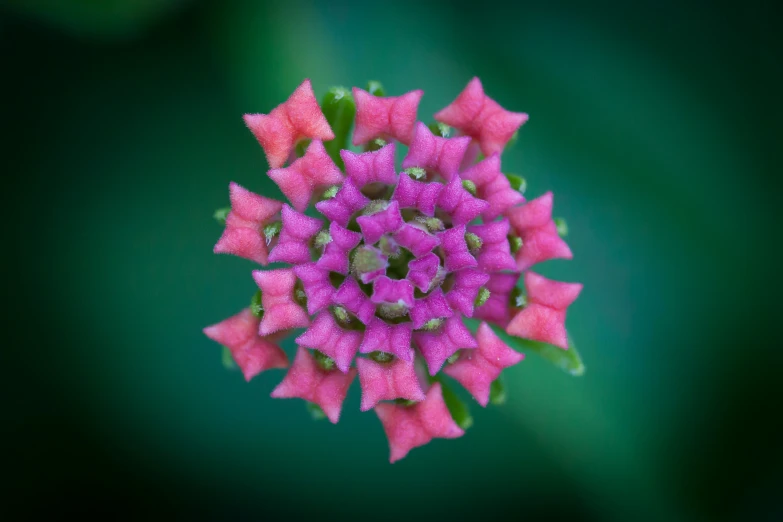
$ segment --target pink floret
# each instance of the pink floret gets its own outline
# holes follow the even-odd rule
[[[340,327],[330,312],[324,311],[319,314],[308,329],[294,341],[299,345],[307,348],[316,349],[335,360],[336,365],[344,374],[348,371],[362,341],[362,333],[354,330],[346,330]]]
[[[498,378],[503,369],[518,363],[523,359],[524,355],[513,350],[504,343],[500,339],[485,322],[482,322],[477,331],[476,337],[479,349],[463,351],[456,362],[445,367],[444,372],[459,382],[484,407],[488,404],[492,382]]]
[[[368,325],[375,313],[375,304],[371,302],[368,296],[364,293],[359,285],[353,277],[347,277],[343,282],[332,298],[334,303],[342,306],[357,317],[363,324]]]
[[[522,246],[516,255],[517,268],[523,271],[528,269],[535,264],[551,259],[572,259],[573,255],[569,247],[559,235],[555,224],[551,217],[553,204],[553,196],[551,192],[547,193],[521,206],[511,209],[507,214],[512,229],[522,240]]]
[[[383,303],[394,304],[402,304],[409,308],[413,306],[414,302],[414,288],[412,283],[406,279],[398,280],[393,280],[386,276],[381,276],[373,281],[373,292],[370,298],[372,302],[379,304]]]
[[[232,181],[229,186],[230,192],[231,210],[227,216],[224,232],[214,247],[214,253],[219,253],[231,254],[252,260],[262,265],[268,264],[268,256],[266,240],[262,232],[265,225],[273,220],[282,207],[282,202],[267,198],[251,192]]]
[[[315,403],[321,408],[332,423],[337,423],[339,419],[342,405],[347,394],[348,389],[356,374],[356,368],[351,368],[346,374],[336,369],[327,371],[319,367],[313,355],[305,348],[300,346],[298,350],[293,364],[282,382],[271,393],[272,398],[300,398]]]
[[[371,183],[380,183],[390,185],[397,183],[397,177],[395,165],[395,144],[391,143],[376,151],[357,154],[347,150],[341,150],[340,155],[345,164],[345,170],[348,177],[360,189]]]
[[[206,336],[229,349],[234,360],[241,369],[246,380],[250,381],[253,377],[265,370],[276,368],[284,368],[288,366],[288,358],[281,348],[269,339],[258,335],[259,319],[254,316],[249,309],[245,309],[237,314],[217,324],[204,328],[203,331]]]
[[[447,271],[452,272],[465,268],[476,267],[478,263],[474,257],[470,254],[467,243],[465,239],[466,228],[463,224],[462,226],[454,227],[438,234],[440,240],[444,258],[444,267]]]
[[[467,227],[467,231],[476,234],[482,241],[482,245],[476,257],[478,264],[478,268],[487,272],[493,272],[505,270],[512,271],[517,271],[517,264],[511,254],[508,238],[509,230],[509,225],[508,220],[503,220],[480,225],[476,225]]]
[[[387,323],[379,318],[373,317],[367,326],[362,343],[360,347],[360,353],[370,353],[376,351],[390,353],[401,359],[409,362],[413,361],[413,350],[411,346],[411,340],[412,324],[409,322],[394,324]]]
[[[438,273],[440,265],[440,260],[437,255],[433,253],[429,253],[424,256],[409,262],[408,267],[409,269],[406,278],[414,284],[417,288],[423,292],[428,292],[432,284]]]
[[[323,225],[322,221],[297,212],[287,205],[284,205],[281,213],[282,217],[282,226],[277,243],[269,255],[269,262],[284,262],[292,264],[305,263],[311,261],[310,243],[312,238],[316,235]]]
[[[331,241],[324,246],[323,254],[318,260],[316,264],[321,268],[332,272],[336,272],[344,275],[348,273],[349,267],[349,252],[358,245],[362,238],[361,234],[347,229],[332,221],[329,230]]]
[[[477,342],[459,317],[449,317],[444,323],[439,331],[434,332],[420,331],[414,332],[413,338],[427,364],[430,375],[436,375],[447,359],[461,349],[472,349],[477,347]]]
[[[512,291],[515,287],[520,275],[519,273],[492,273],[484,288],[490,291],[490,295],[488,299],[482,306],[478,307],[474,310],[474,317],[493,323],[505,328],[511,319],[512,309],[510,303],[510,296]]]
[[[434,216],[435,208],[444,185],[436,182],[427,183],[413,180],[408,174],[401,174],[397,185],[392,196],[392,201],[398,202],[400,208],[413,208],[418,210],[428,216]]]
[[[269,115],[259,114],[246,114],[243,119],[264,150],[270,167],[274,169],[283,166],[291,154],[297,142],[303,139],[332,140],[334,135],[315,98],[310,80],[306,79],[294,92],[288,100],[271,111]]]
[[[474,303],[480,288],[488,282],[490,275],[481,270],[472,268],[468,268],[456,272],[454,276],[454,283],[452,288],[444,295],[452,308],[459,311],[467,317],[472,317],[474,310]]]
[[[426,398],[417,377],[413,363],[397,358],[392,361],[382,363],[366,358],[357,358],[357,365],[362,392],[360,411],[368,411],[377,405],[379,401],[386,400],[405,399],[415,401],[422,401]]]
[[[493,221],[497,216],[501,215],[514,206],[524,202],[524,198],[520,192],[512,188],[508,179],[500,170],[500,155],[496,153],[460,173],[462,179],[469,180],[475,183],[478,196],[489,204],[482,214],[484,222]]]
[[[417,122],[412,142],[408,152],[402,163],[403,168],[417,167],[438,172],[444,179],[449,180],[458,173],[465,154],[471,141],[469,137],[444,138],[439,136],[435,136],[423,122]]]
[[[568,338],[565,326],[566,312],[567,308],[578,296],[582,289],[582,284],[552,281],[528,270],[525,274],[525,284],[528,294],[528,304],[511,320],[506,329],[509,334],[520,337],[548,343],[568,350]]]
[[[440,244],[439,238],[431,234],[417,225],[406,223],[397,231],[392,235],[397,244],[408,250],[417,258],[421,257],[427,254]]]
[[[253,271],[253,277],[262,292],[262,303],[264,314],[259,327],[259,335],[266,336],[277,331],[309,326],[309,318],[307,312],[295,301],[294,292],[296,277],[292,269],[277,269],[265,271]]]
[[[347,227],[353,214],[365,207],[370,202],[353,183],[350,179],[346,179],[334,197],[315,204],[316,209],[331,221],[337,223],[343,227]]]
[[[424,298],[416,299],[414,305],[409,314],[413,323],[413,328],[416,329],[423,327],[428,321],[435,319],[440,319],[452,317],[453,312],[441,289],[437,288]]]
[[[477,217],[488,208],[488,203],[475,197],[463,187],[461,178],[457,175],[454,175],[441,193],[438,200],[438,207],[445,212],[451,217],[454,226],[462,225],[468,223]]]
[[[343,178],[342,172],[334,163],[326,151],[322,142],[314,139],[308,147],[304,156],[296,160],[289,167],[272,169],[267,173],[270,177],[279,187],[297,211],[304,212],[313,197],[314,192],[342,182]]]
[[[473,78],[466,87],[451,104],[435,114],[435,119],[461,130],[465,135],[470,136],[478,141],[485,156],[502,151],[506,144],[521,125],[528,120],[528,115],[523,113],[515,113],[505,110],[496,102],[485,94],[479,78]]]
[[[427,444],[434,438],[457,438],[465,433],[453,420],[443,399],[440,383],[434,383],[427,393],[425,400],[412,406],[404,406],[385,403],[378,404],[375,409],[389,441],[390,449],[390,462],[394,462],[406,456],[411,449]]]
[[[332,300],[335,290],[330,280],[329,272],[320,267],[315,263],[306,263],[294,267],[293,269],[295,274],[302,283],[302,286],[307,298],[307,311],[311,315],[332,304]]]
[[[354,86],[353,93],[357,108],[353,144],[360,145],[377,138],[385,139],[389,138],[394,139],[408,145],[411,141],[417,114],[418,105],[423,94],[421,90],[412,91],[397,97],[378,97]]]
[[[404,222],[400,213],[399,206],[396,201],[392,201],[385,209],[370,215],[358,216],[357,222],[363,234],[364,238],[365,244],[370,245],[374,244],[385,234],[392,234],[401,228]]]

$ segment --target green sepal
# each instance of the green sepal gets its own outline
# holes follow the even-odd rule
[[[508,334],[501,328],[494,325],[490,325],[493,331],[508,345],[513,348],[527,353],[533,352],[547,360],[559,368],[574,376],[580,376],[584,374],[586,369],[579,353],[573,341],[570,336],[568,337],[569,345],[569,349],[565,350],[547,343],[516,337]],[[471,331],[475,332],[481,322],[475,319],[463,318],[465,324]]]
[[[222,349],[222,354],[221,359],[223,367],[228,370],[233,370],[237,368],[237,366],[230,351],[227,347],[223,346]]]
[[[250,311],[255,317],[260,319],[263,318],[264,311],[262,303],[262,293],[259,289],[253,296],[251,300],[250,307]]]
[[[556,226],[559,236],[564,237],[568,236],[568,227],[567,223],[565,219],[561,217],[558,217],[553,220]]]
[[[527,183],[524,177],[513,174],[505,174],[505,176],[508,180],[512,188],[520,193],[524,193],[527,187]]]
[[[339,153],[341,149],[348,149],[348,138],[354,119],[356,112],[356,106],[350,90],[343,87],[331,87],[322,100],[322,109],[323,113],[331,127],[335,137],[334,139],[324,143],[325,148],[332,159],[342,170],[344,167],[344,163]]]
[[[224,208],[218,209],[213,213],[213,218],[221,224],[225,225],[227,217],[231,210],[231,207],[226,207]]]
[[[308,147],[312,141],[308,139],[304,139],[296,143],[295,150],[296,155],[299,159],[304,156]]]
[[[455,423],[465,431],[473,425],[473,418],[470,413],[468,406],[463,402],[449,386],[440,379],[436,377],[436,381],[440,382],[444,401]]]
[[[452,128],[448,125],[444,123],[438,122],[433,122],[428,125],[428,127],[433,134],[434,135],[439,137],[448,138],[451,134]]]
[[[385,96],[385,91],[382,85],[379,81],[369,81],[365,90],[370,94],[374,96],[381,97]]]
[[[506,399],[506,394],[505,387],[500,377],[499,377],[491,383],[490,388],[490,394],[489,399],[491,404],[496,405],[501,405],[505,403]]]
[[[307,401],[306,404],[307,411],[309,412],[313,420],[317,421],[322,420],[327,418],[325,413],[320,406],[314,403]]]

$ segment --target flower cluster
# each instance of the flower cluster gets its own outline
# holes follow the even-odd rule
[[[264,370],[287,367],[289,360],[277,342],[297,329],[297,352],[287,374],[271,394],[274,398],[301,398],[317,406],[331,422],[337,423],[346,394],[357,373],[361,389],[361,411],[375,410],[388,436],[392,463],[434,438],[461,437],[466,424],[456,417],[447,399],[446,375],[458,382],[484,407],[502,370],[521,361],[524,355],[510,348],[498,334],[542,342],[569,349],[565,325],[566,309],[578,296],[582,285],[551,281],[529,270],[536,262],[573,256],[552,216],[552,193],[525,202],[521,178],[501,173],[501,153],[528,115],[507,111],[486,95],[477,77],[428,126],[416,119],[421,90],[395,97],[383,95],[376,83],[376,89],[344,91],[332,101],[348,103],[355,112],[352,148],[326,150],[330,141],[340,139],[315,97],[308,79],[285,102],[267,114],[245,114],[245,123],[263,148],[271,169],[267,173],[289,201],[283,203],[230,183],[231,208],[214,252],[241,256],[261,265],[278,262],[282,267],[251,272],[258,289],[248,309],[203,330],[208,337],[225,346],[248,380]],[[397,147],[407,147],[400,172],[396,166]]]

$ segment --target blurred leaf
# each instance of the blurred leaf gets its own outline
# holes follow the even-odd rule
[[[382,85],[379,81],[369,81],[366,88],[367,92],[374,96],[381,97],[385,96],[385,91]]]
[[[511,347],[522,351],[526,353],[533,352],[554,364],[556,366],[574,376],[579,376],[583,375],[586,369],[577,348],[569,335],[569,349],[565,350],[549,344],[513,336],[505,332],[502,328],[492,325],[490,325],[494,332],[507,344]],[[479,320],[465,318],[464,322],[471,331],[475,332],[480,324]]]
[[[473,425],[473,420],[468,407],[456,394],[451,388],[438,377],[434,377],[436,381],[440,382],[444,401],[454,421],[458,425],[465,431]]]
[[[314,403],[307,401],[306,403],[306,407],[312,418],[312,419],[316,421],[326,419],[327,417],[325,413],[320,406]]]
[[[225,226],[227,215],[231,210],[230,206],[216,210],[213,215],[213,218],[221,224]]]
[[[222,349],[222,363],[225,369],[230,370],[234,370],[237,366],[235,362],[229,349],[225,345]]]
[[[489,401],[494,405],[501,405],[505,403],[506,399],[506,395],[505,386],[502,381],[500,376],[491,383],[490,390],[490,396]]]
[[[322,110],[334,133],[335,138],[324,143],[325,148],[335,163],[343,170],[344,164],[339,154],[341,149],[348,149],[348,138],[356,112],[356,107],[355,102],[349,90],[343,87],[331,87],[324,97],[322,104]]]

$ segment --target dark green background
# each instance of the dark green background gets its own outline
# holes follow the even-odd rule
[[[29,515],[98,512],[110,516],[358,519],[503,520],[551,518],[586,520],[780,520],[781,433],[772,429],[781,412],[779,336],[770,327],[778,320],[780,127],[781,41],[773,6],[746,2],[734,8],[674,2],[559,4],[333,2],[271,5],[250,1],[16,1],[1,3],[0,22],[5,322],[3,381],[5,446],[3,467],[11,485],[1,509]],[[310,421],[302,402],[271,400],[268,395],[283,373],[271,370],[249,383],[220,365],[220,349],[200,331],[245,306],[254,289],[249,261],[210,253],[221,230],[210,214],[227,203],[227,185],[232,179],[256,191],[279,194],[266,177],[263,153],[240,119],[243,112],[268,112],[309,76],[319,97],[333,84],[360,85],[378,78],[392,95],[423,87],[422,120],[452,100],[474,74],[480,76],[488,93],[506,107],[531,114],[515,146],[504,155],[504,168],[528,177],[530,197],[554,190],[556,214],[567,217],[575,260],[550,262],[540,268],[545,275],[586,284],[567,321],[589,369],[583,378],[572,378],[533,356],[508,371],[509,402],[502,408],[472,408],[476,423],[461,440],[435,442],[390,467],[383,428],[372,413],[360,413],[358,386],[353,387],[339,425]]]

